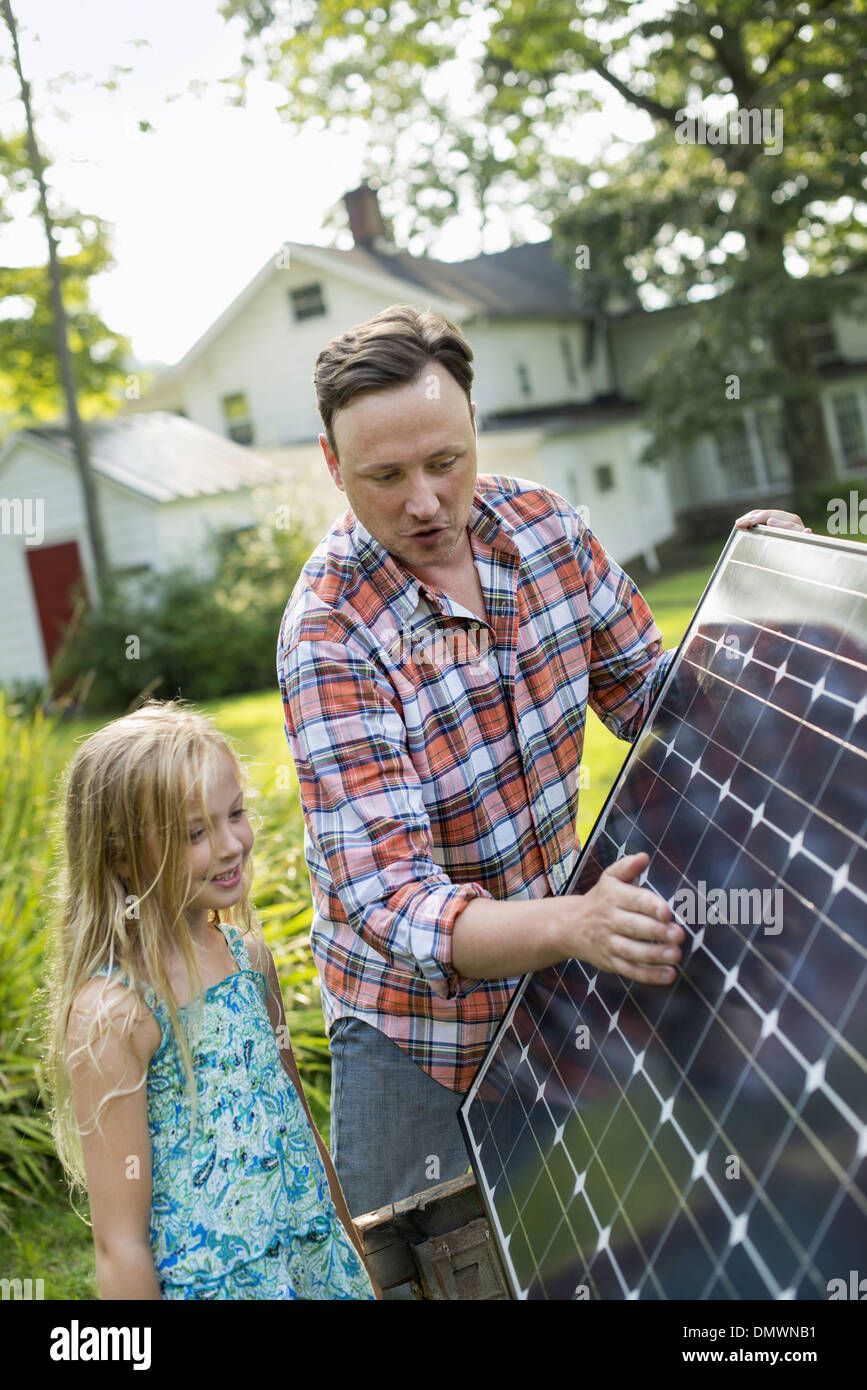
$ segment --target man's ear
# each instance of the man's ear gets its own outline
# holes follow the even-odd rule
[[[340,473],[340,466],[336,455],[330,447],[326,434],[320,433],[318,438],[324,454],[326,463],[330,474],[335,484],[341,491],[345,491]]]

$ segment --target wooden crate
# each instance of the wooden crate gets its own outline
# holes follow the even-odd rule
[[[473,1175],[467,1174],[355,1219],[373,1273],[383,1289],[409,1288],[416,1299],[437,1300],[508,1300],[508,1289]]]

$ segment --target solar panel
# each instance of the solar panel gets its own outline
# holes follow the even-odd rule
[[[686,934],[674,985],[645,986],[571,960],[524,977],[458,1114],[513,1297],[524,1299],[826,1299],[830,1282],[864,1266],[867,1237],[864,1161],[867,1154],[867,854],[867,546],[758,527],[732,533],[647,718],[563,892],[585,892],[618,857],[643,850],[650,856],[642,881],[670,903]]]

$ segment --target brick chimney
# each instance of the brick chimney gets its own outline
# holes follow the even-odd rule
[[[377,250],[388,241],[385,225],[378,204],[376,191],[364,181],[359,187],[345,194],[343,200],[348,214],[350,227],[356,247],[372,247]]]

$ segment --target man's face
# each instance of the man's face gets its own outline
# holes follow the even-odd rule
[[[356,517],[395,559],[411,570],[447,563],[465,532],[476,481],[475,403],[471,415],[465,393],[447,370],[431,360],[415,382],[359,396],[334,416],[332,427],[338,454],[332,452],[323,433],[319,436],[333,481],[345,494]]]

